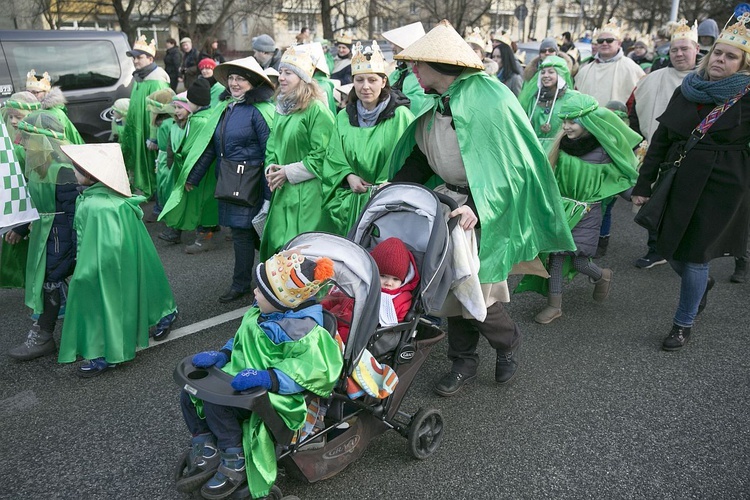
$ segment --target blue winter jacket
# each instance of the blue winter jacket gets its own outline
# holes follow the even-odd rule
[[[270,132],[269,127],[258,109],[251,104],[271,100],[273,93],[272,89],[263,85],[248,91],[244,101],[229,106],[219,121],[211,142],[196,163],[187,179],[187,183],[197,185],[207,172],[212,162],[216,159],[216,174],[218,179],[222,174],[220,163],[221,158],[237,162],[247,162],[252,165],[260,165],[258,173],[261,177],[264,199],[270,199],[270,191],[267,186],[262,166],[265,158],[266,145]],[[260,211],[261,203],[251,207],[233,204],[219,200],[219,224],[223,226],[248,229],[252,228],[252,219]],[[229,98],[229,92],[221,94],[221,100]]]

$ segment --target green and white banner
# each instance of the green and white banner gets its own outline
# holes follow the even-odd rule
[[[33,205],[21,167],[15,155],[12,141],[4,123],[0,120],[0,235],[19,225],[34,221],[40,217]]]

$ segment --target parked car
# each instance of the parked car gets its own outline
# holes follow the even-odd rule
[[[536,41],[530,42],[518,43],[518,53],[525,53],[522,62],[525,65],[529,63],[539,55],[539,47],[542,42]],[[580,54],[580,59],[583,60],[591,56],[591,43],[575,42],[575,45]]]
[[[106,121],[107,111],[117,99],[130,96],[134,67],[132,61],[125,53],[131,49],[125,34],[113,31],[56,30],[0,30],[0,103],[16,92],[25,90],[26,76],[30,69],[35,69],[38,75],[48,71],[53,86],[60,86],[67,100],[68,115],[86,142],[105,142],[110,133],[110,123]]]

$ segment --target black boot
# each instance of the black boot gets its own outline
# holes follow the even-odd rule
[[[735,269],[733,273],[730,278],[730,282],[735,283],[745,283],[746,279],[747,269],[747,260],[746,256],[741,258],[735,258]]]
[[[681,349],[689,340],[691,333],[691,327],[681,327],[674,324],[668,336],[663,340],[662,349],[666,351],[675,351]]]
[[[597,249],[595,254],[595,258],[599,258],[605,256],[607,251],[610,235],[606,236],[600,236],[599,239]]]

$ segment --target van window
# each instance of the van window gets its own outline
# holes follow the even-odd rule
[[[26,76],[29,70],[34,69],[39,75],[48,72],[53,85],[58,86],[65,91],[106,87],[117,84],[121,73],[118,56],[112,43],[105,40],[56,40],[45,42],[3,42],[3,46],[14,83],[17,91],[25,89]]]

